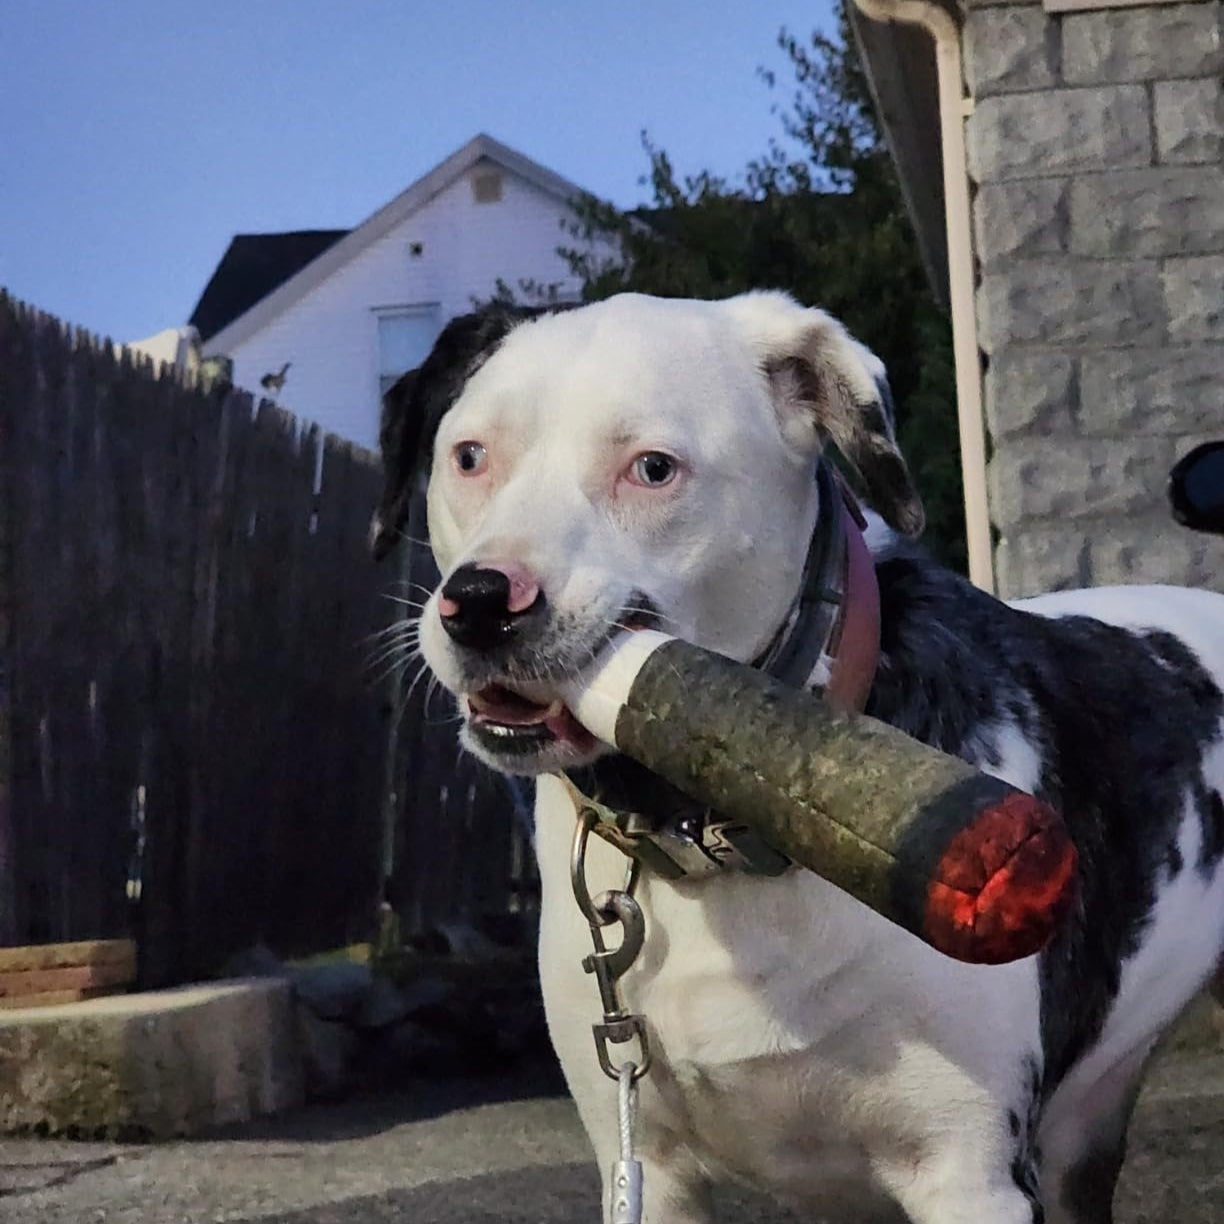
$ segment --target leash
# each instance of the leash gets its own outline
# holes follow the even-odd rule
[[[615,756],[578,773],[582,787],[566,774],[559,775],[577,812],[570,867],[574,898],[589,926],[594,951],[582,961],[584,971],[596,977],[604,1018],[592,1028],[600,1069],[616,1083],[620,1156],[611,1169],[610,1224],[642,1224],[643,1166],[634,1156],[633,1130],[638,1084],[652,1065],[645,1015],[625,1010],[618,983],[639,956],[645,940],[645,916],[634,895],[643,868],[672,881],[731,870],[776,877],[793,864],[744,822],[728,820],[697,804],[629,758]],[[819,687],[829,701],[845,710],[862,710],[878,664],[880,613],[874,566],[862,535],[866,522],[853,495],[833,468],[822,463],[817,470],[819,513],[798,594],[781,629],[754,665],[795,687]],[[586,854],[592,832],[627,856],[625,885],[592,898],[586,880]],[[639,1057],[614,1063],[609,1047],[636,1041]],[[620,944],[609,951],[603,933],[615,923],[623,930]],[[661,809],[670,814],[661,821],[646,814]]]
[[[619,980],[639,956],[645,939],[645,915],[633,896],[640,874],[640,861],[630,857],[624,888],[604,891],[592,900],[586,880],[585,861],[590,832],[601,822],[601,816],[588,801],[580,805],[571,854],[571,882],[576,901],[588,923],[595,952],[583,959],[584,972],[595,974],[603,1009],[603,1022],[592,1026],[599,1066],[617,1085],[620,1156],[613,1164],[611,1179],[610,1224],[641,1224],[643,1201],[642,1163],[634,1157],[633,1130],[638,1082],[650,1069],[651,1053],[643,1014],[627,1012],[619,995]],[[640,1053],[639,1060],[628,1059],[616,1065],[612,1060],[608,1044],[623,1044],[636,1039]],[[610,951],[605,944],[604,930],[616,922],[622,927],[621,943]]]

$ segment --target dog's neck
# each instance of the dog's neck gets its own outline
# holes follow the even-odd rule
[[[809,546],[799,590],[780,629],[753,666],[791,687],[821,691],[837,708],[858,713],[866,705],[877,669],[880,647],[880,601],[875,564],[863,536],[867,523],[852,493],[832,467],[822,464],[816,475],[820,500],[817,529]],[[579,790],[616,811],[632,811],[672,825],[686,818],[700,825],[709,815],[675,788],[622,754],[613,754],[569,775]]]

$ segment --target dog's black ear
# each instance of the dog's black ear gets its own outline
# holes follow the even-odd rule
[[[376,560],[386,556],[400,537],[417,485],[428,473],[431,452],[440,420],[461,395],[464,386],[518,322],[547,313],[549,309],[495,304],[453,319],[445,326],[422,366],[403,375],[383,396],[379,440],[384,470],[384,489],[370,526],[370,549]]]
[[[836,320],[821,310],[802,307],[782,292],[749,293],[725,302],[756,354],[789,433],[801,439],[806,431],[813,447],[825,439],[832,441],[860,476],[870,505],[895,529],[910,537],[920,535],[925,521],[922,503],[896,441],[893,403],[883,364]]]
[[[401,376],[383,395],[380,420],[379,445],[383,463],[384,479],[382,496],[371,520],[369,539],[371,552],[375,560],[380,560],[392,549],[408,516],[410,502],[415,486],[414,459],[418,442],[419,418],[414,409],[413,397],[419,369],[413,369]]]

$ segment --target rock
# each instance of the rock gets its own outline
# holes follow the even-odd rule
[[[355,1064],[359,1046],[358,1034],[348,1024],[321,1018],[299,1003],[296,1014],[305,1090],[308,1099],[332,1101],[346,1094],[353,1084]]]
[[[258,943],[253,946],[231,956],[226,962],[222,970],[223,977],[243,978],[288,977],[290,972],[284,962],[263,943]]]
[[[98,999],[61,1006],[0,1012],[0,1132],[22,1132],[75,1137],[160,1138],[184,1135],[297,1105],[303,1096],[290,987],[285,982],[253,979]]]
[[[1018,528],[1007,533],[999,542],[996,553],[996,577],[999,597],[1006,599],[1020,598],[1053,590],[1073,588],[1088,585],[1088,567],[1087,545],[1081,533],[1068,532],[1062,525],[1039,524]]]
[[[1169,320],[1169,337],[1175,342],[1224,341],[1224,254],[1168,259],[1163,265],[1162,276]]]
[[[471,925],[456,922],[439,924],[437,931],[441,937],[449,954],[461,960],[474,961],[497,959],[503,955],[503,951],[487,935]]]
[[[1163,340],[1166,326],[1166,300],[1176,289],[1169,265],[1196,263],[1193,259],[1167,261],[1163,274],[1156,260],[1107,261],[1080,259],[1043,259],[1022,261],[1005,270],[986,271],[978,291],[979,332],[981,346],[988,354],[1021,344],[1117,346],[1127,344],[1152,344]],[[1205,269],[1186,272],[1206,282]]]
[[[1048,88],[1057,84],[1057,25],[1038,7],[1009,6],[1005,8],[968,10],[964,27],[965,73],[970,93],[978,98],[1002,91]]]
[[[424,976],[414,979],[403,985],[396,985],[382,975],[375,975],[372,985],[354,1019],[356,1026],[363,1029],[382,1029],[400,1022],[424,1009],[439,1005],[452,996],[455,989],[454,985],[436,976]]]
[[[1043,349],[1032,350],[1005,348],[991,359],[985,378],[985,394],[988,425],[996,439],[1031,430],[1042,435],[1074,433],[1077,400],[1076,371],[1074,359],[1063,351]]]
[[[1221,373],[1224,369],[1224,344],[1154,349],[1102,350],[1085,353],[1081,360],[1080,389],[1080,429],[1086,434],[1129,436],[1142,433],[1158,435],[1198,432],[1208,434],[1220,426]]]
[[[1148,95],[1144,86],[1130,85],[1088,89],[1052,89],[1030,94],[1001,95],[980,100],[966,126],[970,177],[979,183],[1000,179],[1040,176],[1087,170],[1103,170],[1152,164],[1152,140]]]
[[[316,1016],[325,1020],[340,1020],[357,1017],[373,987],[374,976],[370,966],[350,961],[337,961],[289,968],[288,974],[295,987],[299,999]]]
[[[1154,89],[1156,140],[1161,163],[1217,163],[1224,159],[1224,83],[1218,77],[1204,79],[1157,82]]]
[[[1069,536],[1073,533],[1069,522],[1082,517],[1116,515],[1122,519],[1163,505],[1164,489],[1175,452],[1170,438],[1146,436],[1127,440],[1115,439],[1105,446],[1099,439],[1027,437],[1013,439],[998,447],[988,469],[994,522],[1008,535],[1013,529],[1037,526],[1035,520],[1056,519]]]
[[[1070,249],[1073,254],[1102,258],[1131,259],[1136,257],[1208,253],[1224,250],[1224,173],[1218,165],[1198,167],[1158,167],[1082,176],[1074,181],[1070,190]]]
[[[1067,84],[1090,84],[1100,82],[1131,82],[1174,77],[1209,76],[1224,70],[1220,31],[1220,6],[1215,2],[1171,5],[1154,5],[1131,9],[1070,13],[1062,21],[1062,77]]]
[[[1015,180],[999,183],[983,183],[974,202],[975,248],[984,266],[990,267],[1019,258],[1061,254],[1067,250],[1069,178]]]
[[[441,1031],[435,1026],[409,1019],[371,1034],[362,1051],[362,1066],[365,1080],[372,1085],[383,1086],[423,1074],[446,1074],[469,1069],[469,1063],[461,1044],[452,1033]]]
[[[1174,522],[1168,514],[1162,488],[1154,489],[1148,514],[1138,512],[1094,526],[1089,544],[1090,572],[1093,585],[1160,584],[1178,584],[1208,579],[1202,559],[1211,545],[1211,538],[1186,530]]]

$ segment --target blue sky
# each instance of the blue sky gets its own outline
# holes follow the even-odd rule
[[[783,25],[796,33],[832,28],[832,0],[631,1],[617,4],[396,0],[0,0],[0,286],[52,313],[118,340],[132,340],[185,321],[233,233],[353,226],[481,130],[597,193],[625,206],[643,201],[641,130],[669,152],[681,173],[705,168],[732,177],[781,130],[771,107],[787,99],[791,79],[774,39]],[[771,92],[756,75],[760,66],[779,70],[779,87]]]

